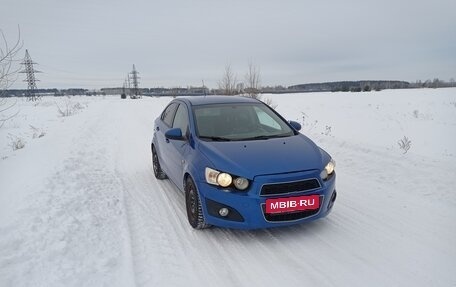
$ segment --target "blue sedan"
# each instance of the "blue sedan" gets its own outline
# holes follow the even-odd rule
[[[154,132],[151,146],[154,175],[158,179],[169,179],[184,193],[188,221],[193,228],[200,229],[213,225],[222,227],[246,229],[265,228],[290,225],[313,220],[326,216],[331,210],[336,198],[334,162],[330,155],[305,136],[298,132],[301,127],[299,123],[286,120],[266,104],[251,98],[228,96],[197,96],[173,99],[155,121]]]

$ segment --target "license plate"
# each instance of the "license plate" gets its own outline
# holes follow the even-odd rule
[[[305,196],[282,198],[266,199],[266,213],[270,214],[273,213],[280,213],[297,211],[312,210],[318,209],[320,205],[320,195],[308,195],[310,196]]]

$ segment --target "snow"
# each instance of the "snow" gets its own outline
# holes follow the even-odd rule
[[[0,286],[258,286],[262,285],[321,286],[456,286],[456,246],[456,196],[454,192],[456,160],[456,88],[442,89],[394,90],[364,93],[322,93],[267,95],[262,97],[272,100],[282,115],[303,125],[302,131],[330,153],[336,161],[338,199],[333,211],[328,217],[311,223],[276,229],[245,231],[216,228],[200,231],[193,230],[187,222],[183,195],[170,181],[156,181],[152,172],[150,144],[154,120],[171,98],[121,99],[117,97],[77,97],[65,98],[45,97],[38,104],[18,99],[15,108],[20,113],[0,128]],[[405,136],[411,140],[411,146],[407,153],[400,149],[397,142]],[[75,107],[73,115],[64,117],[58,113],[57,104],[60,108]],[[20,139],[26,144],[22,149],[13,150],[11,143]]]

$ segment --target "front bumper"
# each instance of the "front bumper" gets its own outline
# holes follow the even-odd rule
[[[319,170],[276,175],[258,176],[252,181],[248,191],[241,192],[224,189],[217,186],[211,185],[203,181],[196,182],[201,196],[202,205],[206,223],[217,226],[230,228],[247,229],[267,228],[274,227],[291,225],[313,220],[324,217],[330,213],[336,197],[335,182],[336,177],[335,172],[327,181],[322,181],[319,177]],[[318,210],[311,210],[296,212],[275,214],[273,215],[265,213],[265,209],[266,199],[273,198],[293,197],[304,195],[320,195],[320,206]],[[260,195],[263,186],[297,182],[308,179],[317,179],[320,185],[305,191],[295,191],[282,194],[266,195]],[[230,212],[228,216],[224,217],[218,214],[218,210],[223,207],[228,208]]]

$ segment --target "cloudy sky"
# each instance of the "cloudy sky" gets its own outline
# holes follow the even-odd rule
[[[53,0],[0,0],[0,27],[10,43],[15,41],[19,24],[24,45],[20,58],[28,50],[33,60],[39,64],[36,68],[44,72],[37,75],[39,88],[58,88],[81,87],[94,89],[121,85],[134,63],[141,76],[141,87],[173,87],[200,86],[203,80],[207,86],[214,88],[222,77],[225,66],[231,65],[239,80],[243,79],[250,61],[260,68],[262,85],[289,85],[315,82],[349,80],[401,80],[412,81],[439,78],[447,81],[456,77],[456,0],[419,1],[415,0],[320,0],[316,1],[294,0],[122,0],[81,0],[75,1]],[[22,81],[24,75],[20,75],[13,88],[27,87]]]

